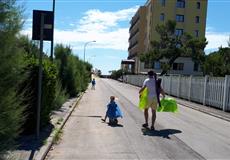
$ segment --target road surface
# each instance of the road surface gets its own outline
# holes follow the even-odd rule
[[[48,153],[47,159],[52,160],[62,160],[77,159],[81,160],[88,159],[96,160],[111,159],[141,159],[145,160],[152,159],[230,159],[230,123],[228,122],[180,105],[178,114],[168,113],[157,113],[157,118],[155,127],[157,131],[149,131],[143,130],[141,126],[144,122],[143,112],[137,108],[138,102],[138,94],[139,88],[112,80],[106,79],[96,79],[97,83],[96,90],[88,89],[82,98],[79,104],[64,127],[62,139],[58,145],[54,145],[54,149]],[[119,126],[115,127],[111,127],[101,121],[104,116],[106,109],[106,105],[109,101],[110,95],[115,95],[124,115],[124,119],[119,119]]]

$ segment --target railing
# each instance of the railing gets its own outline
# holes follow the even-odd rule
[[[164,76],[159,78],[162,78],[162,86],[164,90],[167,94],[188,100],[200,103],[204,105],[206,105],[221,109],[225,111],[230,111],[230,78],[229,74],[224,77],[210,77],[208,76],[202,77],[184,76],[178,75],[180,76]],[[132,84],[138,86],[142,86],[143,82],[147,77],[146,75],[127,75],[125,76],[124,77],[124,82]]]

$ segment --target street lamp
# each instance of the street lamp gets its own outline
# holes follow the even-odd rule
[[[85,51],[87,44],[94,42],[96,42],[95,39],[94,41],[90,41],[85,43],[84,46],[84,63],[85,61]]]

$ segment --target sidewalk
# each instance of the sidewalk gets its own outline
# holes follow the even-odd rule
[[[199,111],[205,113],[216,117],[227,121],[230,122],[230,114],[229,112],[225,112],[221,110],[211,107],[202,105],[194,102],[192,102],[185,100],[174,97],[173,97],[178,103],[179,104]]]
[[[63,127],[68,118],[71,114],[76,106],[81,96],[77,98],[70,99],[62,105],[62,107],[58,110],[53,112],[51,118],[51,123],[44,129],[40,132],[40,136],[39,140],[36,139],[36,135],[23,136],[19,138],[18,142],[18,146],[16,150],[9,154],[9,158],[20,160],[40,160],[44,159],[45,155],[52,145],[55,134],[60,129]]]

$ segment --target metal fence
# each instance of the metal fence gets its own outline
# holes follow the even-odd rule
[[[221,109],[225,111],[230,111],[230,76],[228,75],[224,77],[210,77],[208,76],[202,77],[184,76],[178,75],[180,76],[164,76],[159,78],[162,78],[162,86],[165,92],[170,95],[185,99],[187,100],[197,102],[206,105]],[[128,75],[124,76],[124,82],[132,84],[138,86],[142,86],[143,82],[147,77],[148,76],[142,75]]]

